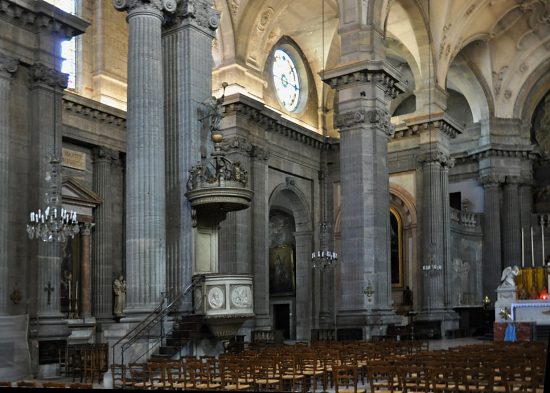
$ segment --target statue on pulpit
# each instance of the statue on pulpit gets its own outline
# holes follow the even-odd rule
[[[516,286],[515,279],[518,275],[520,271],[518,266],[508,266],[503,270],[501,278],[501,284],[498,288],[515,288]]]
[[[113,283],[114,301],[114,314],[116,318],[122,318],[125,305],[126,284],[122,274],[115,278]]]

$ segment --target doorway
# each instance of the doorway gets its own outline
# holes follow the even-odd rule
[[[273,307],[274,327],[276,332],[278,330],[282,332],[283,339],[291,339],[290,324],[290,304],[286,303],[282,304],[274,304]]]

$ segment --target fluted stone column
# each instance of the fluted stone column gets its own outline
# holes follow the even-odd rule
[[[269,259],[269,224],[268,181],[268,167],[269,151],[262,147],[258,146],[254,146],[252,152],[251,175],[252,188],[254,192],[251,209],[252,211],[252,230],[254,234],[254,241],[252,245],[254,285],[254,312],[256,316],[256,329],[270,330],[272,325],[270,316],[269,303],[269,271],[267,262]]]
[[[391,292],[389,252],[389,177],[387,166],[387,141],[393,131],[388,110],[390,99],[400,91],[397,87],[398,74],[385,64],[380,69],[367,62],[330,70],[325,75],[325,81],[338,91],[338,111],[334,123],[340,130],[340,164],[342,207],[341,213],[342,225],[342,248],[340,308],[338,312],[337,323],[339,327],[360,327],[369,335],[368,325],[387,323],[391,317]],[[373,296],[364,296],[364,290],[368,286],[375,290]]]
[[[425,153],[418,158],[422,168],[422,259],[420,264],[422,268],[423,292],[423,300],[422,307],[426,310],[442,309],[444,305],[445,294],[444,289],[444,258],[445,240],[444,219],[445,215],[444,210],[442,180],[442,165],[446,160],[446,156],[437,150]]]
[[[97,206],[94,212],[95,228],[92,247],[94,263],[92,267],[93,274],[92,291],[92,307],[93,315],[97,318],[113,318],[113,293],[112,286],[113,276],[123,272],[113,272],[113,261],[116,257],[113,252],[113,241],[114,231],[113,214],[114,192],[112,186],[112,162],[118,159],[118,153],[112,150],[101,147],[94,149],[93,189],[102,199],[102,203]]]
[[[521,230],[519,196],[519,191],[518,186],[519,182],[519,178],[514,176],[506,176],[506,181],[503,187],[502,225],[503,264],[503,268],[508,266],[521,265]]]
[[[44,208],[44,195],[49,189],[49,185],[45,178],[45,174],[51,171],[50,158],[53,154],[60,156],[61,152],[61,120],[62,94],[67,85],[67,75],[59,72],[41,63],[36,63],[29,68],[29,75],[31,102],[30,112],[32,136],[32,152],[37,159],[38,165],[33,170],[37,188],[33,189],[30,201],[33,209]],[[47,323],[46,318],[58,319],[62,317],[60,306],[61,251],[61,244],[57,242],[48,242],[38,241],[37,263],[38,271],[36,294],[37,300],[37,313],[43,323]],[[61,191],[61,173],[57,177],[57,188]],[[47,335],[51,333],[43,333]]]
[[[496,289],[499,284],[502,270],[501,238],[501,186],[505,177],[493,175],[481,177],[480,182],[484,188],[484,205],[483,230],[484,230],[483,239],[482,287],[482,296],[489,296],[493,303],[496,299]]]
[[[294,233],[296,244],[296,283],[301,284],[296,286],[296,340],[304,341],[309,341],[311,338],[312,302],[311,262],[310,264],[311,255],[312,233],[308,231],[304,232],[298,232]]]
[[[212,10],[212,0],[198,0],[193,2],[181,1],[176,11],[168,20],[163,30],[162,41],[164,68],[164,87],[166,147],[166,191],[167,217],[167,288],[175,292],[181,291],[190,283],[193,272],[194,252],[191,207],[185,196],[186,185],[191,167],[197,164],[201,157],[201,140],[201,125],[199,121],[198,110],[204,101],[212,95],[211,77],[212,73],[212,42],[219,19],[217,12]],[[187,310],[191,309],[191,297],[187,296],[182,303],[182,307]]]
[[[10,124],[10,116],[11,80],[18,67],[18,60],[12,58],[0,53],[0,160],[0,190],[4,190],[0,194],[0,315],[4,315],[8,313],[9,287],[8,254],[9,206],[9,180]]]
[[[91,316],[91,297],[92,293],[91,282],[92,276],[91,241],[91,231],[94,223],[84,222],[81,226],[80,238],[81,242],[81,255],[80,259],[81,265],[81,275],[80,280],[81,284],[80,291],[80,315],[83,317],[87,317]]]
[[[128,91],[127,129],[126,188],[126,270],[127,292],[125,314],[129,316],[148,313],[157,305],[166,289],[166,245],[165,164],[164,107],[161,29],[165,11],[174,12],[177,3],[173,0],[153,2],[142,0],[113,0],[114,7],[120,11],[128,10],[127,20],[129,27],[128,52]]]

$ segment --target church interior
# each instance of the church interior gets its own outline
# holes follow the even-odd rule
[[[547,340],[550,334],[550,304],[547,291],[550,261],[550,0],[111,0],[0,0],[0,381],[27,378],[53,378],[82,366],[87,352],[103,359],[102,372],[116,374],[110,365],[125,365],[157,357],[214,356],[262,344],[366,343],[479,337],[488,342],[516,341],[517,346]]]

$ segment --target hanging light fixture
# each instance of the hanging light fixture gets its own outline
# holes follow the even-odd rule
[[[48,184],[48,191],[46,191],[44,199],[45,207],[43,210],[39,208],[37,212],[31,212],[29,222],[26,229],[30,239],[39,239],[46,242],[65,242],[68,237],[74,238],[75,234],[79,233],[79,227],[76,212],[65,210],[62,206],[62,197],[60,191],[61,175],[61,162],[57,155],[56,143],[57,137],[56,91],[54,86],[53,101],[53,132],[54,136],[53,141],[53,154],[49,157],[50,171],[46,173],[45,179]],[[55,70],[55,42],[54,42],[52,63]],[[51,20],[55,21],[55,10]]]
[[[338,259],[337,253],[329,249],[329,233],[330,225],[327,220],[326,215],[325,203],[326,169],[321,172],[320,179],[320,185],[321,189],[320,198],[322,215],[322,220],[320,224],[320,249],[312,253],[312,267],[315,268],[325,269],[334,267]],[[323,109],[321,117],[323,136],[326,136],[325,124],[324,83],[322,83],[321,104]],[[324,49],[324,21],[325,17],[324,2],[323,0],[322,3],[322,54],[321,64],[323,64],[325,60]],[[324,65],[321,74],[321,79],[324,80]]]

